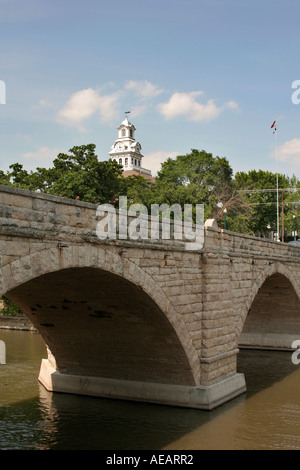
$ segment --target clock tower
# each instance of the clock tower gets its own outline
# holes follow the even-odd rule
[[[142,163],[143,156],[141,152],[141,144],[135,140],[135,134],[136,128],[125,118],[118,128],[118,137],[113,144],[109,153],[111,159],[123,166],[123,176],[126,177],[135,175],[139,175],[147,179],[153,180],[150,170],[143,168]]]

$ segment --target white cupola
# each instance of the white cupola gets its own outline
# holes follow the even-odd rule
[[[126,117],[125,119],[118,128],[118,137],[113,144],[109,153],[111,159],[116,161],[123,166],[123,176],[129,176],[133,174],[141,174],[141,176],[147,176],[151,178],[151,171],[143,168],[142,163],[143,156],[141,152],[141,144],[135,140],[135,133],[136,129],[133,124],[132,125]]]

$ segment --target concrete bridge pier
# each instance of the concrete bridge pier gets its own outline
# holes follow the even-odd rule
[[[194,386],[121,380],[106,378],[65,374],[60,373],[55,367],[51,359],[43,359],[41,365],[39,376],[39,380],[48,391],[76,394],[96,396],[104,398],[109,398],[152,403],[175,406],[185,407],[198,409],[211,410],[245,392],[246,388],[244,374],[236,374],[211,385],[204,385]]]
[[[216,354],[216,349],[209,347],[214,338],[205,340],[202,328],[203,321],[199,302],[191,303],[201,298],[190,294],[186,296],[178,293],[187,287],[174,273],[174,268],[165,266],[163,254],[156,251],[156,260],[153,252],[127,248],[126,258],[120,259],[117,248],[113,247],[85,249],[84,267],[74,267],[78,249],[69,245],[60,256],[60,262],[65,269],[45,274],[11,290],[8,296],[18,304],[40,331],[48,347],[48,358],[42,361],[38,380],[50,391],[138,401],[210,410],[246,391],[244,375],[236,373],[236,362],[237,348]],[[164,289],[132,263],[133,255],[142,256],[148,266],[156,264],[163,282],[176,286]],[[189,291],[193,283],[190,276],[194,269],[190,254],[182,252],[178,261],[188,278]],[[92,260],[91,252],[97,253],[97,266],[87,267],[87,259]],[[177,312],[190,312],[187,325]],[[193,289],[198,292],[198,279]],[[102,270],[101,262],[109,271]],[[200,264],[197,256],[195,264]],[[207,348],[201,349],[201,343]]]

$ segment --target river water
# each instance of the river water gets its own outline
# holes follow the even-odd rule
[[[37,332],[0,330],[0,339],[6,343],[6,365],[0,365],[0,450],[60,449],[68,450],[209,450],[300,449],[300,369],[291,362],[292,352],[240,350],[238,371],[245,373],[248,389],[246,393],[212,411],[195,410],[98,398],[49,393],[37,381],[41,359],[46,356],[45,344]]]

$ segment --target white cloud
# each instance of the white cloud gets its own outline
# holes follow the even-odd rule
[[[43,107],[51,107],[52,105],[53,104],[48,101],[44,99],[42,99],[39,101],[39,105]]]
[[[24,153],[22,156],[24,167],[28,168],[28,165],[30,170],[34,170],[38,167],[51,167],[53,161],[57,156],[60,152],[65,152],[65,150],[60,148],[50,148],[46,146],[42,146],[33,151]]]
[[[130,108],[131,117],[134,118],[146,112],[149,101],[164,91],[146,80],[142,81],[129,80],[123,88],[109,94],[100,94],[99,90],[91,88],[80,90],[72,94],[68,100],[62,108],[57,114],[56,119],[59,123],[77,128],[81,132],[86,132],[86,123],[92,116],[97,115],[102,123],[110,123],[120,118],[120,111],[121,99],[125,92],[134,91],[137,95],[138,102]],[[229,101],[221,106],[217,106],[212,98],[203,104],[197,101],[198,97],[203,94],[202,90],[192,92],[177,92],[172,95],[167,102],[159,104],[157,109],[167,120],[182,116],[189,120],[198,122],[203,121],[208,121],[219,116],[220,113],[227,109],[232,110],[237,110],[239,105],[234,101]],[[42,99],[39,104],[45,108],[50,104],[47,100]]]
[[[163,90],[159,89],[158,87],[154,85],[150,82],[146,80],[142,81],[137,81],[131,80],[125,85],[125,89],[132,90],[134,90],[137,94],[143,98],[151,98],[156,96],[160,94]]]
[[[227,102],[224,106],[225,109],[226,107],[233,110],[239,110],[239,106],[238,105],[235,101],[231,100],[232,101]]]
[[[95,113],[99,115],[101,122],[110,122],[119,118],[119,113],[116,106],[120,96],[119,92],[112,93],[111,95],[101,95],[95,90],[91,88],[78,91],[71,95],[65,106],[57,113],[57,121],[63,124],[75,127],[81,132],[85,132],[86,130],[84,126],[85,121],[89,119]]]
[[[286,172],[290,171],[299,172],[300,168],[300,138],[295,138],[286,142],[277,148],[277,156],[278,162],[281,162],[285,164],[285,170]],[[276,151],[273,151],[271,155],[272,158],[276,159]]]
[[[282,145],[278,148],[277,157],[278,155],[278,160],[282,161],[286,161],[290,159],[299,159],[299,163],[300,161],[300,139],[294,138],[293,140],[287,141]],[[276,154],[275,153],[272,155],[276,157]]]
[[[211,120],[219,116],[222,111],[227,108],[237,110],[238,106],[236,102],[232,101],[228,102],[218,108],[212,99],[208,100],[206,104],[202,104],[196,101],[197,97],[203,94],[202,90],[193,92],[185,93],[175,92],[170,98],[168,102],[159,104],[158,107],[159,112],[168,120],[180,116],[184,116],[189,120],[198,122]]]
[[[144,105],[141,105],[137,106],[133,106],[131,109],[130,113],[130,117],[134,118],[142,114],[146,111],[146,106]]]
[[[158,151],[150,153],[144,155],[143,163],[143,166],[148,169],[152,171],[152,176],[156,176],[157,172],[161,170],[161,164],[169,158],[174,159],[172,158],[176,158],[179,154],[178,152],[171,152]]]

